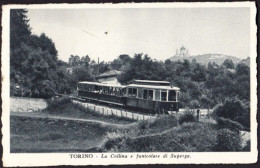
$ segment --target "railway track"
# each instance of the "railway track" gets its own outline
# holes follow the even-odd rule
[[[84,108],[89,109],[92,111],[93,111],[102,115],[109,116],[114,116],[127,118],[135,120],[152,120],[158,117],[157,115],[149,114],[137,111],[133,111],[124,107],[124,106],[116,104],[116,103],[102,101],[98,101],[93,99],[82,98],[73,96],[69,96],[72,100],[73,103],[79,105]]]

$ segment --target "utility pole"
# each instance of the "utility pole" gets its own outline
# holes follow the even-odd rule
[[[99,75],[99,56],[98,59],[98,71],[97,75]]]

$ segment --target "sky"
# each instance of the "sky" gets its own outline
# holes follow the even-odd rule
[[[83,56],[88,55],[93,60],[97,61],[98,57],[102,61],[111,61],[116,58],[121,54],[129,54],[132,58],[135,53],[148,54],[152,59],[161,60],[165,60],[175,55],[177,49],[183,46],[188,49],[190,55],[206,54],[209,53],[231,55],[243,59],[249,56],[250,52],[250,8],[225,8],[220,8],[102,8],[68,9],[28,9],[27,15],[30,20],[30,25],[32,29],[32,33],[38,35],[44,33],[53,40],[58,51],[58,58],[64,61],[68,61],[70,55],[76,55]]]

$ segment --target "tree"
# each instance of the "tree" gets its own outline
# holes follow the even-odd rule
[[[234,65],[233,61],[230,59],[226,59],[223,63],[224,66],[229,69],[234,69],[235,66]]]
[[[10,32],[10,69],[11,87],[18,85],[21,88],[22,96],[38,97],[42,97],[46,98],[50,97],[56,93],[57,86],[59,81],[57,73],[57,51],[54,44],[51,39],[44,34],[39,35],[41,36],[32,35],[30,29],[29,25],[29,21],[26,15],[28,11],[21,9],[17,10],[10,10],[10,25],[11,23]],[[11,90],[11,94],[13,93]]]

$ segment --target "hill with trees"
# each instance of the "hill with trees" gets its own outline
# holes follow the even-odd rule
[[[187,60],[192,61],[194,59],[196,59],[197,62],[202,64],[206,65],[210,62],[212,63],[214,62],[219,65],[223,64],[226,59],[228,59],[232,60],[235,64],[239,63],[240,59],[236,57],[222,54],[204,54],[200,55],[196,55],[183,57],[174,56],[170,58],[171,61],[175,61],[187,59]]]

